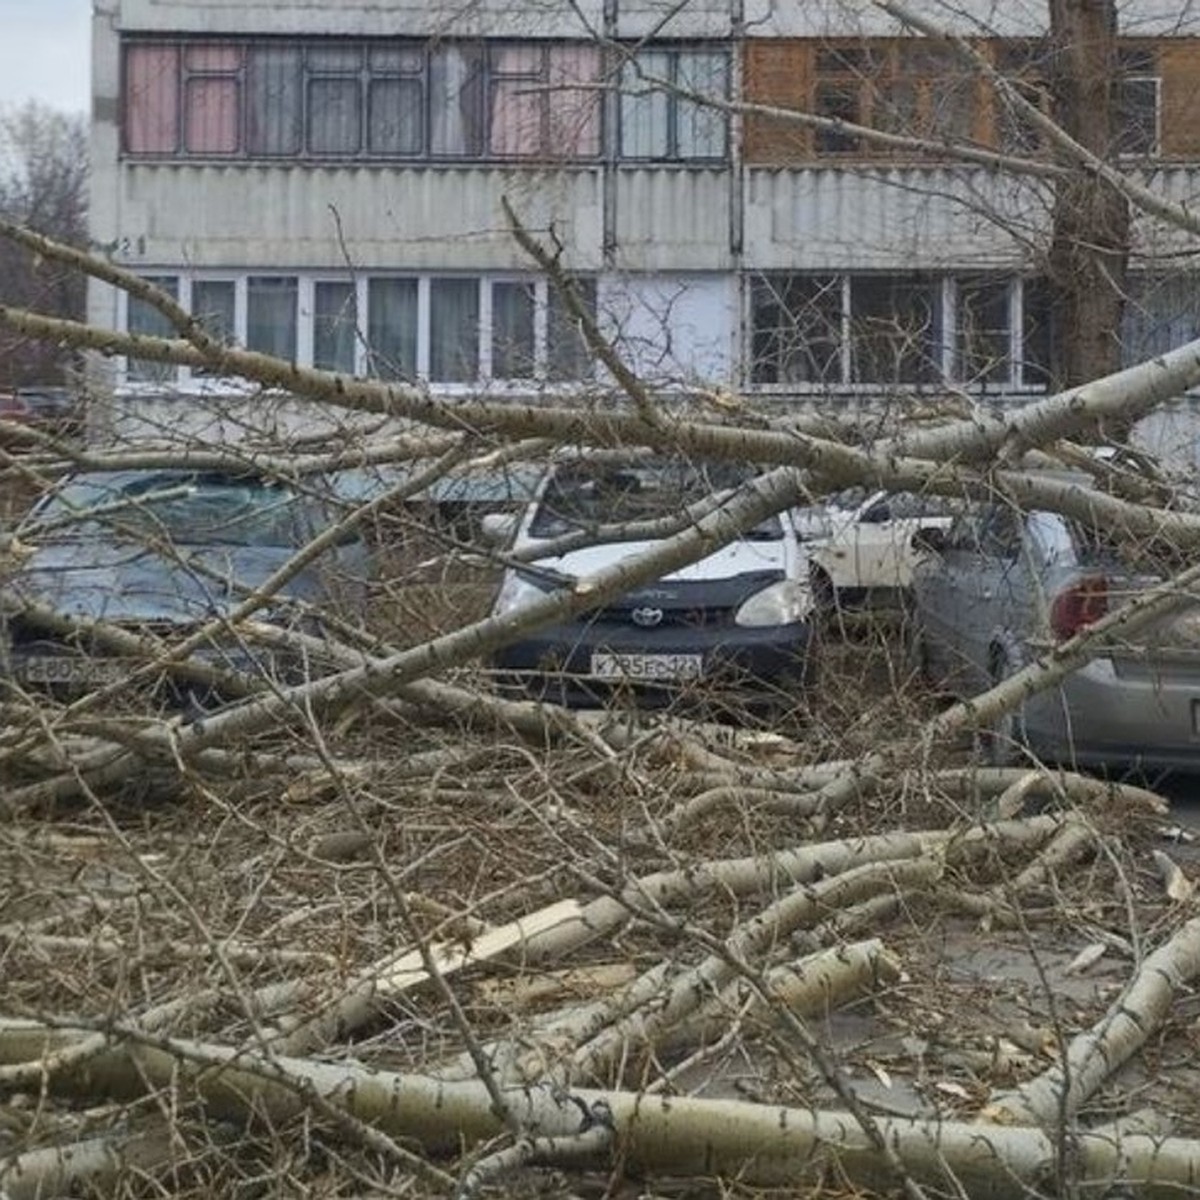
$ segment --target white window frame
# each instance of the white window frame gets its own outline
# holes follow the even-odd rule
[[[972,393],[995,395],[1045,392],[1044,383],[1024,380],[1024,329],[1026,277],[1009,270],[996,269],[993,274],[1004,277],[1008,285],[1008,330],[1009,364],[1007,380],[971,384],[959,379],[957,319],[961,286],[980,271],[940,272],[937,294],[941,310],[938,380],[924,383],[852,383],[852,323],[851,298],[852,278],[868,275],[897,275],[895,271],[865,272],[839,272],[826,269],[803,270],[785,269],[748,272],[742,281],[744,348],[742,359],[743,386],[763,395],[874,395],[900,390],[917,394],[943,388],[966,388]],[[752,286],[754,278],[800,274],[835,276],[841,283],[841,314],[839,355],[840,377],[838,381],[770,383],[753,383],[753,315]],[[924,271],[912,274],[929,275]]]
[[[481,387],[518,394],[544,388],[568,391],[593,381],[594,374],[568,381],[549,381],[549,331],[550,285],[543,277],[521,272],[389,271],[360,271],[351,276],[343,271],[248,268],[241,269],[164,267],[144,270],[146,277],[176,277],[180,304],[190,312],[194,281],[232,282],[234,289],[234,344],[245,347],[248,328],[248,278],[267,275],[297,279],[297,367],[312,368],[315,345],[315,292],[318,282],[354,283],[358,332],[355,341],[354,371],[357,377],[367,378],[370,358],[367,331],[369,327],[370,280],[385,278],[416,279],[417,285],[416,372],[420,382],[429,383],[431,348],[431,283],[434,278],[474,279],[480,289],[479,359],[476,378],[463,382],[432,382],[437,391],[450,394],[473,391]],[[494,378],[493,311],[492,287],[495,283],[532,283],[534,287],[533,335],[534,339],[534,373],[523,379]],[[217,375],[189,367],[176,367],[173,378],[162,382],[130,380],[128,359],[117,358],[118,386],[131,392],[242,390],[245,385],[238,377]],[[119,291],[116,309],[117,327],[123,331],[128,330],[129,296]]]

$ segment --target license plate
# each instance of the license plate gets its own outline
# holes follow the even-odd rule
[[[64,656],[42,656],[24,659],[16,665],[18,675],[26,681],[33,683],[62,683],[103,685],[116,682],[127,676],[131,668],[128,660]]]
[[[597,652],[592,655],[592,676],[603,679],[621,679],[637,681],[686,680],[699,678],[703,672],[703,656],[699,654],[630,654]]]

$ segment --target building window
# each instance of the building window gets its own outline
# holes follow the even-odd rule
[[[1119,46],[1112,82],[1113,126],[1113,151],[1120,156],[1153,156],[1159,152],[1160,93],[1161,83],[1157,52],[1152,46],[1134,44]],[[1051,51],[1043,42],[1035,40],[1017,40],[998,43],[992,52],[996,66],[1018,89],[1023,97],[1045,114],[1053,116],[1053,103],[1049,81],[1052,73]],[[1044,150],[1045,138],[1025,113],[1003,95],[997,97],[998,112],[996,142],[1004,152],[1028,155]]]
[[[179,335],[166,317],[156,308],[145,301],[130,297],[127,304],[126,329],[131,334],[160,338],[171,338]],[[127,360],[126,370],[127,378],[132,382],[151,382],[160,383],[174,380],[176,372],[174,365],[150,360],[131,358]],[[146,276],[145,280],[175,300],[179,300],[179,277],[165,276]]]
[[[600,155],[601,51],[593,45],[569,43],[520,43],[373,41],[279,39],[271,42],[235,41],[128,42],[124,50],[123,145],[130,155],[265,158],[355,159],[490,158],[588,160]]]
[[[641,51],[625,65],[621,73],[620,140],[622,158],[660,161],[722,160],[726,156],[727,118],[723,110],[692,101],[671,88],[724,101],[728,95],[729,57],[722,51],[688,48],[655,48]]]
[[[124,95],[125,99],[124,140],[126,151],[135,154],[175,153],[180,149],[179,134],[179,49],[173,46],[146,45],[128,47],[125,57]]]
[[[1134,156],[1155,156],[1159,151],[1160,79],[1156,52],[1150,47],[1132,47],[1119,50],[1119,74],[1114,82],[1116,114],[1116,150],[1119,155]]]
[[[750,113],[744,118],[746,161],[756,164],[781,165],[826,157],[925,160],[944,156],[940,146],[947,141],[964,142],[1021,156],[1045,154],[1045,139],[1034,118],[1011,97],[1014,91],[1037,111],[1053,116],[1055,62],[1045,39],[980,39],[972,44],[1009,83],[1005,88],[987,79],[951,47],[920,37],[850,39],[748,38],[744,52],[744,92],[749,102],[780,110],[794,109],[829,119],[829,127],[815,129],[782,118]],[[1158,43],[1121,38],[1112,71],[1113,155],[1153,156],[1161,153],[1162,72],[1173,60],[1163,57]],[[925,142],[901,148],[845,129],[848,124]]]
[[[367,308],[368,370],[372,375],[385,380],[415,380],[418,373],[417,349],[418,345],[419,281],[414,278],[371,278],[367,286]]]
[[[421,380],[454,385],[491,382],[526,386],[583,381],[593,376],[593,358],[562,300],[542,277],[371,275],[357,281],[313,277],[252,275],[229,278],[198,272],[194,275],[154,276],[217,340],[316,368],[346,374],[364,373],[382,380]],[[161,337],[174,335],[166,320],[153,307],[129,300],[125,329]],[[128,360],[126,382],[174,382],[178,368]],[[585,308],[595,316],[597,289],[594,278],[576,278],[573,285]],[[182,372],[184,381],[210,378],[214,371],[194,366]]]
[[[296,157],[301,153],[303,130],[303,107],[300,73],[302,54],[299,48],[284,46],[253,47],[247,51],[247,109],[246,113],[247,151],[249,156],[279,156]]]
[[[913,384],[930,382],[938,377],[941,357],[941,316],[940,293],[934,281],[927,277],[905,275],[851,276],[850,291],[850,331],[851,375],[853,383],[892,383]]]
[[[290,276],[250,276],[247,281],[247,343],[247,349],[293,362],[296,358],[298,335],[298,279]]]
[[[903,135],[931,139],[973,137],[979,108],[975,73],[965,67],[951,48],[936,45],[920,38],[827,45],[816,49],[813,112],[825,118]],[[815,130],[814,150],[821,155],[876,154],[879,150],[836,127]]]
[[[1001,275],[951,277],[911,274],[770,273],[749,280],[750,383],[764,385],[800,385],[803,389],[852,385],[923,385],[951,379],[971,387],[1040,388],[1047,384],[1049,354],[1049,293],[1039,283]]]
[[[843,300],[843,277],[827,275],[785,274],[759,277],[751,283],[752,382],[773,384],[841,382],[843,372],[841,359]]]
[[[480,282],[477,278],[432,279],[430,286],[430,331],[429,378],[435,382],[471,382],[479,377],[479,360]]]
[[[497,379],[531,379],[535,372],[535,332],[536,288],[532,282],[502,282],[493,283],[491,290],[492,307],[491,376]]]
[[[489,152],[494,157],[587,159],[600,153],[600,125],[597,87],[601,71],[601,56],[597,47],[573,45],[511,44],[490,49]]]
[[[572,317],[562,296],[556,288],[548,289],[546,375],[550,382],[568,382],[588,379],[592,374],[592,352],[588,346],[576,320]],[[594,320],[597,315],[597,292],[595,280],[578,278],[572,281],[576,296]]]
[[[354,374],[358,336],[356,289],[352,282],[317,281],[314,286],[313,303],[313,365],[317,368],[349,374]]]
[[[1200,282],[1195,273],[1182,271],[1165,275],[1131,274],[1128,283],[1128,297],[1124,306],[1122,322],[1122,360],[1125,365],[1133,365],[1159,356],[1200,337]]]
[[[1006,278],[985,278],[960,280],[957,287],[956,320],[956,377],[966,384],[1008,384],[1012,377],[1011,281]]]
[[[207,333],[217,341],[226,345],[232,345],[236,340],[236,283],[232,280],[194,279],[191,284],[191,301],[190,310]],[[195,374],[205,374],[204,368],[192,368]]]
[[[1052,103],[1047,77],[1046,49],[1042,43],[1029,40],[1015,40],[996,44],[993,48],[993,64],[1023,99],[1041,112],[1050,115]],[[1021,156],[1035,155],[1042,149],[1043,135],[1026,112],[1002,90],[998,90],[995,98],[996,114],[993,140],[1003,152]]]

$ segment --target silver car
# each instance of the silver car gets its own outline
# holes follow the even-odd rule
[[[326,503],[315,479],[300,486],[243,475],[179,470],[135,470],[73,475],[44,497],[16,532],[28,555],[0,587],[0,695],[9,684],[76,694],[126,678],[130,660],[112,655],[87,632],[87,622],[102,621],[130,632],[174,639],[224,617],[336,519],[337,510]],[[364,613],[371,553],[357,534],[349,533],[287,580],[259,619],[316,633],[315,605],[352,616]],[[291,680],[305,677],[311,664],[244,642],[234,630],[213,634],[194,656],[207,665]],[[74,630],[65,629],[58,620],[83,622]]]
[[[915,538],[922,555],[914,572],[912,639],[916,665],[939,687],[961,696],[972,695],[1013,674],[1043,650],[1073,635],[1161,576],[1167,564],[1155,560],[1146,548],[1123,544],[1112,532],[1084,526],[1047,512],[1022,513],[1007,504],[995,503],[972,507],[958,516],[947,531],[926,531]],[[1131,769],[1200,769],[1200,609],[1192,605],[1138,634],[1135,643],[1105,649],[1102,655],[979,734],[982,756],[997,765],[1025,761],[1031,754],[1061,763]]]

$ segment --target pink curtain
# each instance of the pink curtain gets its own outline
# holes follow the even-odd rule
[[[490,148],[494,155],[509,157],[536,157],[543,154],[543,115],[547,98],[542,73],[541,46],[504,46],[493,52]]]
[[[131,153],[171,153],[178,150],[179,84],[179,54],[175,46],[135,45],[127,49],[125,60],[125,149]]]
[[[240,149],[239,126],[239,82],[237,73],[242,63],[242,49],[235,45],[216,43],[189,47],[184,55],[187,74],[185,97],[185,145],[189,153],[223,155],[237,153]]]
[[[236,80],[217,78],[198,78],[189,81],[187,91],[186,126],[186,147],[189,153],[204,154],[236,154],[239,149],[238,124],[238,84]]]
[[[601,71],[601,57],[599,48],[585,45],[557,45],[549,49],[550,112],[549,117],[549,153],[554,157],[568,159],[592,158],[600,153],[601,107],[601,93],[599,87]]]

